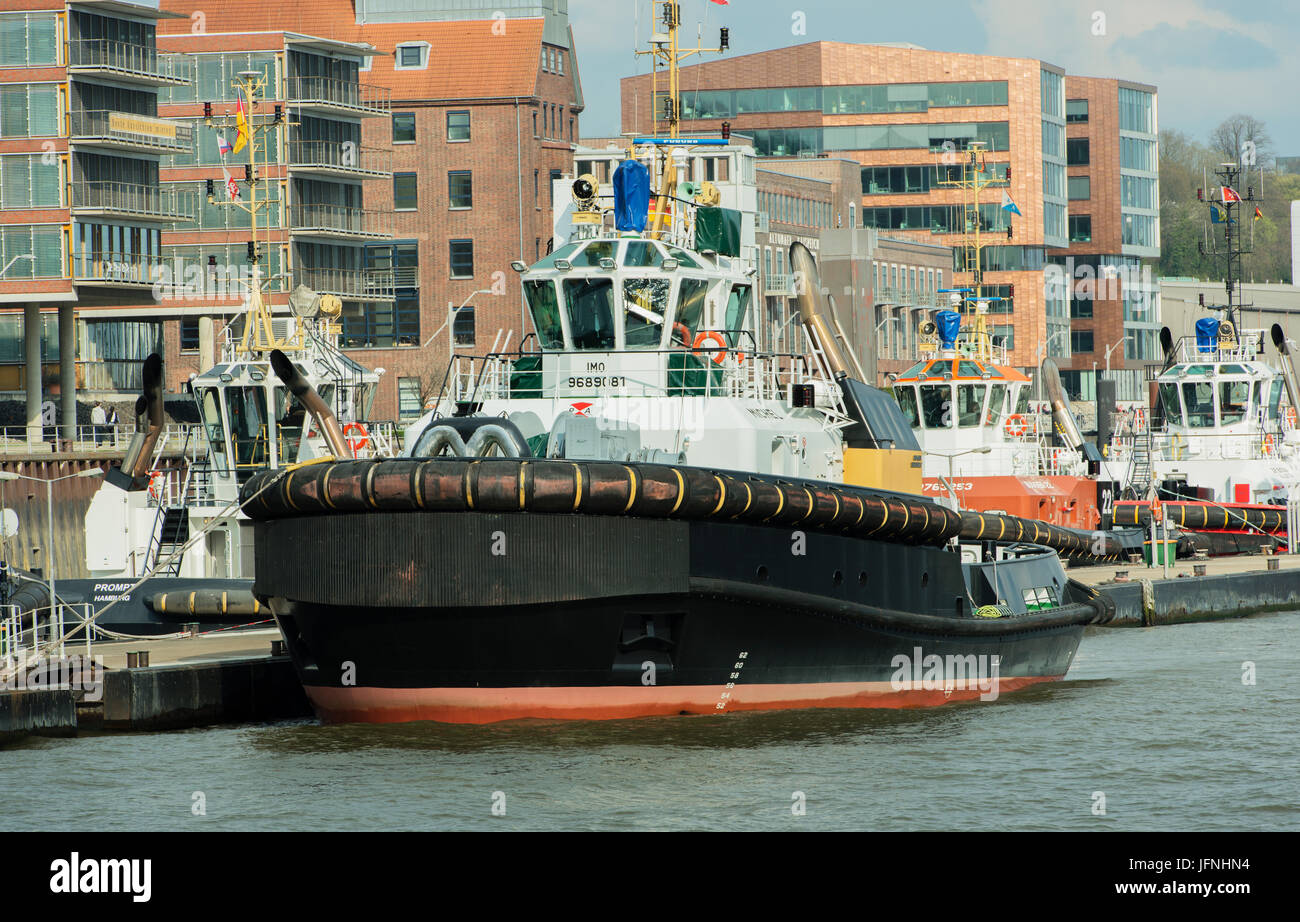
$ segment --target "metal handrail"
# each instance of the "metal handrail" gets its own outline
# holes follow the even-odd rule
[[[383,227],[391,213],[329,203],[299,203],[291,206],[290,211],[291,232],[300,232],[310,229],[323,229],[327,231],[347,233],[359,236],[372,236],[376,237],[391,236],[391,230]]]
[[[98,38],[68,40],[68,69],[90,69],[105,70],[123,74],[156,78],[181,83],[190,83],[190,75],[176,73],[180,69],[187,69],[177,55],[159,55],[155,46]]]
[[[322,167],[330,169],[385,175],[391,173],[391,151],[365,146],[353,141],[321,140],[316,139],[292,139],[287,144],[287,162],[290,168]]]
[[[142,215],[179,220],[192,220],[195,197],[193,191],[145,184],[95,180],[81,180],[72,184],[71,209],[87,209],[136,215]]]
[[[369,299],[390,300],[395,297],[393,269],[348,269],[313,267],[298,267],[294,272],[295,284],[303,284],[320,293],[335,294],[344,299],[365,300]]]
[[[84,139],[100,139],[142,146],[165,152],[187,152],[192,149],[194,127],[187,123],[173,121],[146,114],[125,112],[114,110],[94,110],[74,109],[70,114],[70,136],[73,140]]]
[[[391,89],[384,86],[325,76],[293,76],[284,78],[286,101],[292,104],[321,104],[377,114],[388,114],[391,110]]]

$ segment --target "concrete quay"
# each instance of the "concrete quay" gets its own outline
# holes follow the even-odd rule
[[[268,721],[311,716],[312,711],[287,655],[271,655],[271,643],[281,638],[277,629],[222,633],[172,639],[94,644],[92,655],[103,659],[102,686],[94,693],[71,689],[0,689],[0,745],[30,734],[66,736],[88,731],[149,731],[255,721]],[[128,666],[128,654],[149,653],[149,666]],[[75,644],[65,650],[69,656],[80,655],[84,650]]]
[[[1116,603],[1116,615],[1110,626],[1147,626],[1240,617],[1261,612],[1300,609],[1300,555],[1238,556],[1198,560],[1182,560],[1171,563],[1167,579],[1163,565],[1148,566],[1143,563],[1068,568],[1068,575],[1107,594]],[[1196,575],[1197,567],[1204,567],[1204,575]],[[1278,569],[1268,569],[1271,562]],[[1126,578],[1116,579],[1121,572]]]

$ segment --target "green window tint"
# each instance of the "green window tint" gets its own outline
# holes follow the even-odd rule
[[[640,241],[634,241],[627,244],[624,257],[624,265],[631,267],[658,267],[662,265],[663,256],[659,248],[652,243]]]
[[[1029,399],[1030,397],[1029,388],[1021,386],[1016,403],[1015,414],[1026,415],[1029,411]]]
[[[615,259],[617,243],[613,241],[596,241],[587,245],[583,251],[571,260],[573,267],[581,267],[600,268],[600,259]]]
[[[679,300],[672,341],[680,343],[682,334],[681,328],[685,327],[687,339],[684,345],[692,346],[704,307],[709,284],[705,280],[682,279],[679,295]]]
[[[564,280],[565,302],[574,349],[583,350],[611,350],[615,348],[615,334],[613,310],[613,286],[609,278],[591,277]]]
[[[671,284],[671,278],[627,278],[623,284],[624,318],[624,331],[625,349],[657,349],[661,341],[664,322],[668,307]]]
[[[950,428],[952,423],[952,414],[951,387],[946,385],[920,385],[920,391],[922,420],[926,429],[943,429]]]
[[[209,444],[215,454],[224,455],[226,450],[224,428],[218,396],[218,389],[209,387],[202,392],[201,402],[204,424]]]
[[[971,428],[978,427],[981,423],[983,407],[986,389],[986,385],[976,385],[962,384],[957,387],[958,419],[958,427],[963,428]]]
[[[686,251],[676,247],[669,246],[668,249],[669,256],[678,260],[679,266],[689,268],[701,268],[699,262],[690,256]]]
[[[1220,421],[1222,425],[1229,425],[1240,422],[1245,418],[1249,408],[1249,381],[1222,381],[1220,385]]]
[[[392,131],[394,143],[412,142],[416,141],[416,133],[415,114],[411,112],[395,112],[392,116]]]
[[[897,385],[892,389],[895,399],[911,427],[915,430],[920,425],[915,388],[909,385]]]
[[[393,173],[394,210],[414,210],[418,207],[417,176],[416,172],[408,173]]]
[[[1208,428],[1215,425],[1214,416],[1214,392],[1213,385],[1209,382],[1183,383],[1183,396],[1186,408],[1188,428]]]
[[[1283,383],[1280,377],[1274,379],[1271,384],[1269,397],[1268,414],[1269,418],[1277,418],[1279,411],[1280,400]]]
[[[745,327],[752,290],[749,286],[738,286],[733,287],[729,295],[724,321],[730,346],[736,349],[740,344],[741,334]]]
[[[570,243],[563,246],[551,253],[545,256],[534,264],[534,268],[553,268],[556,260],[563,259],[569,259],[578,249],[581,245],[580,243]]]

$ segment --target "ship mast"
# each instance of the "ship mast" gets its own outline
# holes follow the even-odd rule
[[[681,60],[696,54],[725,52],[729,46],[729,29],[721,27],[718,48],[704,48],[700,46],[682,49],[679,45],[677,33],[681,23],[681,4],[675,0],[651,0],[652,12],[652,31],[649,49],[635,51],[636,55],[652,55],[652,131],[657,137],[660,120],[667,123],[669,138],[678,138],[681,117],[679,65]],[[659,90],[659,65],[667,66],[668,87],[666,92]]]
[[[1211,225],[1223,223],[1224,229],[1222,244],[1208,229],[1204,239],[1198,242],[1199,255],[1224,258],[1225,265],[1225,284],[1227,304],[1218,308],[1226,310],[1226,320],[1239,330],[1237,311],[1249,306],[1241,301],[1240,283],[1242,275],[1241,256],[1253,253],[1253,246],[1243,246],[1240,218],[1246,212],[1242,206],[1248,203],[1253,207],[1251,211],[1252,228],[1251,239],[1253,245],[1253,220],[1255,211],[1263,198],[1256,198],[1254,185],[1248,186],[1244,197],[1239,190],[1243,171],[1240,165],[1233,163],[1222,163],[1213,173],[1220,181],[1217,189],[1198,189],[1198,198],[1207,203],[1211,211]]]
[[[279,205],[268,196],[260,200],[257,193],[259,181],[259,152],[264,164],[269,163],[267,146],[275,140],[264,136],[269,132],[274,132],[285,119],[279,105],[270,121],[263,117],[259,122],[253,113],[258,100],[265,100],[266,78],[262,71],[241,71],[231,85],[243,100],[246,110],[243,126],[236,125],[236,131],[246,135],[249,159],[244,176],[250,190],[247,203],[228,196],[224,201],[217,202],[210,185],[208,193],[208,203],[240,209],[249,216],[250,236],[248,243],[248,257],[251,267],[251,281],[239,283],[247,290],[247,315],[240,343],[240,350],[245,353],[268,353],[274,349],[299,351],[305,348],[304,327],[298,324],[293,335],[282,338],[276,336],[272,324],[272,313],[263,298],[263,290],[273,279],[262,280],[261,259],[269,250],[270,214],[265,219],[266,245],[259,241],[259,214]],[[204,120],[210,127],[213,121],[209,113]]]
[[[987,187],[1001,181],[995,178],[986,161],[986,150],[983,142],[970,142],[967,147],[968,155],[961,163],[961,178],[940,180],[939,185],[959,189],[966,193],[962,205],[962,241],[960,245],[963,273],[971,275],[971,288],[957,289],[965,295],[959,303],[959,313],[974,315],[973,339],[977,358],[992,361],[992,339],[987,329],[985,307],[988,301],[983,296],[982,251],[985,245],[981,234],[980,193]],[[1011,228],[1008,224],[1007,237],[1011,238]],[[945,158],[952,158],[951,152],[945,152]]]

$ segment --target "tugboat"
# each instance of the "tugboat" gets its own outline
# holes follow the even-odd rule
[[[1085,627],[1113,616],[1107,599],[1066,577],[1058,552],[1109,560],[1121,551],[1115,539],[1008,516],[961,513],[920,495],[920,456],[910,426],[889,396],[854,377],[822,305],[815,261],[801,244],[790,248],[806,350],[784,355],[756,351],[749,306],[752,269],[739,254],[738,218],[706,188],[687,198],[676,181],[678,151],[725,141],[679,137],[671,119],[667,137],[636,140],[612,177],[612,208],[593,177],[579,177],[572,191],[583,215],[574,238],[532,267],[516,266],[537,333],[536,351],[491,356],[465,390],[452,377],[451,416],[431,415],[414,428],[402,459],[315,463],[253,476],[243,487],[244,509],[256,523],[256,597],[273,611],[304,686],[322,721],[483,723],[522,718],[605,719],[789,708],[922,706],[982,698],[1065,676]],[[665,2],[655,47],[676,67],[678,4]]]
[[[176,631],[182,623],[198,623],[202,628],[269,620],[269,612],[252,597],[252,524],[239,508],[239,487],[259,471],[276,470],[318,458],[378,457],[395,453],[393,424],[367,421],[381,374],[356,364],[338,349],[340,302],[335,295],[319,295],[302,285],[289,295],[290,316],[274,316],[264,300],[257,239],[264,230],[256,217],[270,200],[257,192],[259,178],[249,185],[250,201],[241,207],[250,215],[254,260],[243,311],[224,328],[216,365],[190,378],[187,387],[197,406],[203,437],[192,432],[182,447],[183,469],[163,464],[163,375],[160,355],[150,355],[143,367],[143,392],[137,402],[137,430],[120,467],[110,469],[90,502],[85,519],[88,578],[58,579],[57,594],[65,604],[91,607],[98,636],[154,635]],[[25,613],[49,607],[48,583],[9,569],[8,603]],[[249,72],[235,82],[252,112],[263,91],[264,76]],[[251,119],[250,162],[255,166],[267,143],[259,137],[272,126]],[[283,364],[278,373],[272,366],[273,352]]]
[[[1119,484],[1125,498],[1115,505],[1115,523],[1148,526],[1152,518],[1164,518],[1198,536],[1195,543],[1212,553],[1234,553],[1286,544],[1286,503],[1300,498],[1300,434],[1296,427],[1296,407],[1300,405],[1300,389],[1292,359],[1292,346],[1278,324],[1269,331],[1239,328],[1241,255],[1243,251],[1237,216],[1242,207],[1240,166],[1225,163],[1216,171],[1220,186],[1205,199],[1224,229],[1223,249],[1209,254],[1225,257],[1227,304],[1212,309],[1223,315],[1198,318],[1194,335],[1175,340],[1167,327],[1160,334],[1166,360],[1155,382],[1152,414],[1138,413],[1126,421],[1112,441],[1101,476]],[[1277,366],[1264,360],[1266,335],[1279,353]],[[1246,205],[1256,204],[1253,186],[1243,198]]]

